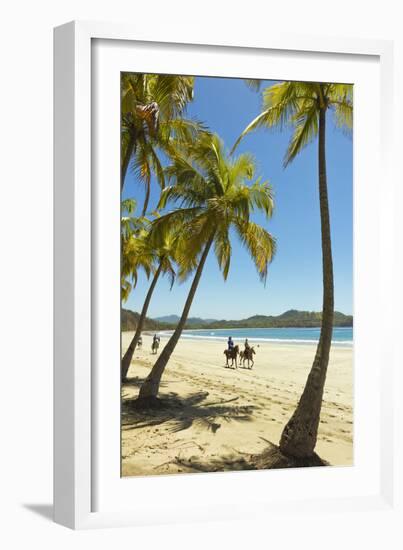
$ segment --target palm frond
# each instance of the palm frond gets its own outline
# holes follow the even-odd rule
[[[249,199],[251,203],[252,207],[264,212],[267,218],[271,218],[273,213],[274,205],[274,196],[272,187],[269,183],[265,181],[261,181],[261,178],[258,178],[254,184],[248,188]]]
[[[247,249],[251,258],[254,263],[260,278],[265,284],[268,272],[268,264],[273,260],[276,250],[276,242],[269,232],[259,225],[250,221],[246,222],[241,221],[235,224],[235,228],[242,243]]]
[[[253,131],[261,127],[267,126],[266,122],[269,116],[268,111],[263,111],[252,120],[246,127],[240,135],[234,144],[230,152],[232,155],[244,137]]]
[[[228,232],[221,229],[220,228],[217,232],[214,243],[215,248],[215,252],[217,259],[219,267],[222,272],[224,280],[227,280],[228,275],[230,267],[232,249],[228,234]]]
[[[127,199],[121,201],[121,212],[123,213],[127,212],[126,213],[130,215],[133,214],[136,208],[137,204],[136,200],[132,198],[127,198]]]
[[[262,80],[258,79],[244,79],[245,84],[249,87],[252,91],[257,92],[259,91],[261,86]]]
[[[163,265],[162,270],[164,274],[168,276],[169,281],[170,285],[170,290],[172,290],[176,277],[176,272],[171,261],[171,257],[174,253],[174,251],[172,250],[166,250],[164,255],[161,260]]]
[[[293,161],[300,151],[314,139],[318,132],[319,123],[318,118],[318,111],[315,104],[312,104],[299,112],[294,118],[294,131],[289,143],[284,160],[284,166],[286,166]]]

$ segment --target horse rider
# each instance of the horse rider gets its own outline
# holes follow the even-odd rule
[[[231,336],[229,336],[228,341],[228,350],[230,350],[230,351],[234,349],[234,343]]]
[[[140,336],[138,340],[138,347],[141,347],[142,345],[142,336]]]
[[[249,346],[248,338],[246,338],[244,343],[245,351],[246,353],[250,348],[250,344]]]
[[[160,341],[160,337],[155,333],[153,337],[153,344],[158,341],[159,343]]]

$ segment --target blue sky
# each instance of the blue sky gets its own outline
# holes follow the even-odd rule
[[[251,152],[256,158],[258,168],[257,174],[270,181],[275,194],[275,209],[273,217],[268,222],[257,214],[253,220],[263,224],[277,239],[277,253],[270,267],[266,287],[261,283],[247,253],[235,239],[230,273],[225,284],[219,271],[216,259],[211,251],[189,316],[225,319],[242,319],[256,314],[275,315],[290,309],[320,311],[322,306],[322,279],[320,225],[317,173],[317,140],[311,144],[284,170],[282,162],[290,134],[286,131],[260,130],[245,137],[237,150]],[[352,164],[353,146],[352,139],[335,128],[329,112],[327,128],[327,163],[335,284],[335,309],[347,314],[352,314]],[[194,100],[189,106],[187,116],[193,116],[206,123],[211,130],[219,134],[229,149],[247,124],[260,112],[261,95],[250,90],[241,79],[196,77]],[[170,292],[168,280],[159,280],[147,316],[155,317],[174,313],[180,315],[191,283],[176,284]],[[140,312],[149,283],[142,273],[136,286],[124,307]],[[135,197],[141,205],[144,195],[143,187],[129,172],[125,182],[124,197]],[[151,197],[150,210],[157,204],[159,193],[158,186],[154,183]]]

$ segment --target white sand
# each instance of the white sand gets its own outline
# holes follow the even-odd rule
[[[131,381],[123,386],[122,471],[124,476],[176,473],[180,471],[198,471],[196,464],[210,465],[220,470],[222,461],[242,460],[245,455],[259,452],[267,446],[267,440],[277,444],[284,426],[294,410],[303,388],[315,354],[315,346],[303,344],[261,343],[256,348],[254,369],[226,369],[223,352],[225,342],[215,341],[181,339],[164,373],[160,390],[160,397],[177,396],[185,401],[185,407],[163,412],[147,413],[132,413],[124,404],[137,396],[139,384],[148,374],[156,358],[151,352],[151,336],[143,335],[143,349],[136,351],[128,375]],[[353,347],[332,346],[316,452],[333,465],[352,465],[353,459]],[[123,352],[134,333],[123,333]],[[191,459],[195,466],[193,470],[177,463]],[[162,337],[160,351],[167,340]]]

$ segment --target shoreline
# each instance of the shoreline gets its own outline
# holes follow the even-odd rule
[[[180,404],[167,411],[133,412],[129,404],[136,399],[140,387],[153,365],[157,356],[151,354],[152,337],[144,331],[142,350],[136,350],[128,375],[128,383],[122,386],[122,476],[170,474],[201,471],[206,467],[211,471],[225,471],[229,464],[240,464],[247,453],[258,453],[263,451],[268,441],[277,444],[284,426],[294,411],[306,381],[317,345],[273,342],[262,343],[256,352],[254,369],[240,368],[236,369],[226,368],[223,341],[184,338],[180,340],[166,368],[160,385],[160,398]],[[335,466],[349,466],[353,464],[353,346],[332,346],[316,449],[320,457]],[[124,332],[122,336],[122,354],[126,349],[134,332]]]
[[[252,335],[247,337],[252,345],[254,342],[261,343],[269,343],[293,345],[317,345],[318,340],[306,339],[266,338]],[[200,335],[189,334],[189,332],[195,332],[221,330],[227,330],[226,328],[224,329],[184,329],[180,337],[189,340],[193,339],[198,341],[202,340],[226,342],[228,336],[210,335]],[[152,336],[155,333],[164,338],[170,337],[174,331],[174,329],[153,330],[147,330],[143,331],[143,334]],[[332,345],[340,347],[347,347],[352,348],[354,344],[354,340],[332,340]],[[245,330],[238,327],[234,329],[228,328],[228,331]],[[281,327],[274,327],[269,330],[283,330]],[[353,327],[337,327],[343,329],[349,329]],[[305,327],[315,329],[321,327]],[[238,338],[243,340],[246,337],[244,336]],[[291,329],[296,327],[287,327]],[[123,334],[129,331],[125,331]],[[236,334],[234,340],[236,339]]]

